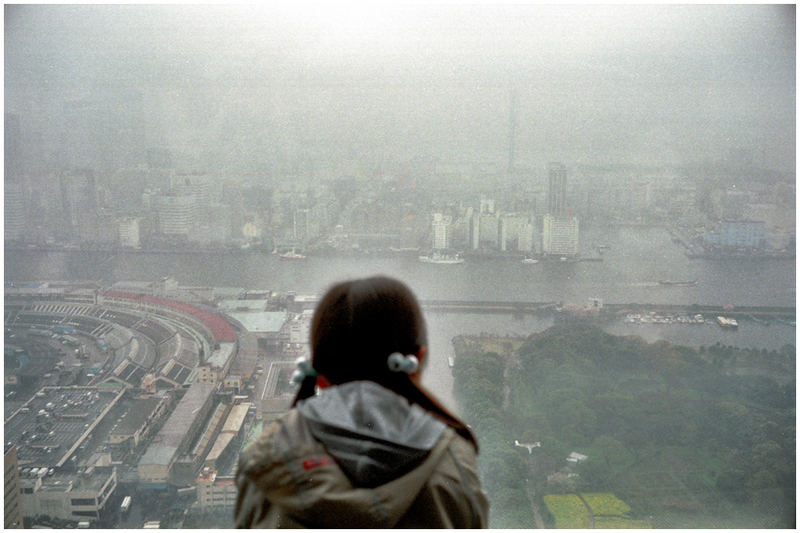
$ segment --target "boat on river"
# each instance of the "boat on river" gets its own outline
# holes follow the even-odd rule
[[[659,280],[658,283],[663,286],[695,286],[698,284],[698,280],[684,281],[663,280]]]
[[[279,258],[285,260],[303,260],[307,258],[307,256],[303,254],[299,253],[293,249],[289,251],[281,254],[280,253]]]
[[[719,325],[724,328],[738,328],[738,321],[735,319],[722,316],[717,316],[716,319]]]
[[[458,253],[454,254],[446,254],[434,251],[434,252],[428,255],[419,255],[419,261],[424,263],[441,264],[459,264],[464,263],[464,259]]]

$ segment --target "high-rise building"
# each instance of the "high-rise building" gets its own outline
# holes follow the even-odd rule
[[[510,229],[508,221],[505,217],[501,217],[498,221],[498,240],[500,248],[500,251],[507,252],[507,242],[509,238]]]
[[[516,133],[516,123],[517,119],[516,114],[517,101],[516,92],[513,88],[509,95],[509,151],[507,173],[514,173],[515,163]]]
[[[23,186],[19,182],[11,181],[6,181],[4,187],[4,236],[5,240],[19,240],[25,238],[26,222],[26,207]]]
[[[440,250],[448,248],[450,243],[449,236],[449,227],[451,222],[451,218],[440,213],[435,213],[433,217],[432,228],[432,248]]]
[[[523,225],[520,229],[518,244],[518,251],[530,253],[534,251],[534,226],[529,222]]]
[[[66,170],[60,174],[61,203],[62,215],[65,219],[63,228],[66,238],[75,241],[94,241],[98,223],[98,209],[94,173],[90,170]]]
[[[213,201],[219,201],[220,197],[216,189],[221,193],[221,183],[218,187],[214,187],[210,178],[204,174],[196,175],[179,174],[171,176],[171,181],[170,190],[177,195],[182,196],[194,196],[194,202],[201,211],[205,210]]]
[[[578,254],[579,248],[579,223],[577,218],[569,216],[561,217],[557,217],[549,214],[544,216],[542,233],[543,237],[542,247],[543,253],[551,255],[572,256]]]
[[[548,169],[548,209],[547,213],[557,217],[565,216],[566,212],[566,186],[567,176],[566,167],[560,163],[554,162],[549,164]]]
[[[141,246],[140,235],[140,219],[135,217],[126,217],[119,220],[118,228],[119,234],[119,242],[122,247],[138,248]]]
[[[303,243],[309,239],[310,235],[310,210],[307,208],[296,208],[293,213],[292,230],[292,235],[294,240]]]
[[[579,225],[578,221],[566,207],[566,189],[567,173],[566,168],[562,163],[553,162],[548,165],[548,196],[547,213],[543,219],[542,234],[542,251],[546,254],[567,256],[572,255],[577,255],[578,251]]]
[[[157,198],[156,206],[159,230],[162,234],[169,235],[184,235],[188,236],[193,229],[196,223],[194,196],[190,195],[164,195]]]
[[[528,224],[528,217],[520,213],[506,213],[501,216],[499,222],[499,243],[501,252],[511,249],[515,249],[519,251],[523,251],[522,246],[524,238],[523,233]],[[524,251],[531,251],[529,248]]]
[[[477,250],[480,246],[480,222],[481,216],[477,213],[473,213],[470,222],[470,233],[469,231],[470,246],[472,250]]]
[[[17,456],[17,448],[14,444],[5,448],[4,454],[4,529],[19,528],[23,528],[23,522],[19,468]]]

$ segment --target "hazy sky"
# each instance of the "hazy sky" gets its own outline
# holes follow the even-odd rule
[[[738,149],[750,150],[758,164],[781,171],[795,171],[795,6],[757,5],[572,6],[500,5],[366,8],[357,4],[338,8],[312,3],[303,8],[242,6],[42,5],[5,6],[5,111],[20,114],[24,127],[39,130],[45,142],[63,142],[63,137],[47,132],[58,120],[65,101],[84,99],[123,104],[130,101],[131,88],[140,96],[147,145],[160,144],[204,162],[303,156],[315,159],[436,157],[450,161],[495,161],[504,165],[508,154],[510,93],[516,94],[517,163],[539,166],[554,158],[572,163],[675,163],[719,159]]]

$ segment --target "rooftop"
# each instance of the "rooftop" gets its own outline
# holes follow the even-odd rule
[[[255,299],[249,300],[238,299],[234,300],[226,300],[219,302],[218,307],[222,310],[227,312],[231,311],[246,312],[262,312],[267,308],[268,300],[264,299]]]
[[[184,313],[189,314],[209,328],[216,341],[221,342],[231,342],[236,340],[236,334],[232,327],[218,314],[214,312],[188,303],[160,298],[143,294],[134,293],[111,290],[105,293],[105,296],[113,298],[122,298],[129,299],[171,308]]]
[[[73,447],[83,439],[117,402],[123,393],[123,389],[110,390],[106,388],[90,387],[46,387],[38,392],[5,422],[4,433],[7,442],[12,442],[18,446],[18,455],[20,466],[54,467],[64,464],[73,451]]]
[[[287,311],[263,311],[259,312],[247,311],[230,311],[226,313],[234,319],[241,323],[246,330],[253,333],[278,333],[286,320],[287,316]]]
[[[237,433],[240,429],[244,421],[251,404],[248,402],[247,402],[234,406],[224,424],[221,432],[230,432]]]
[[[167,465],[171,462],[189,430],[190,427],[196,423],[197,414],[213,392],[215,385],[211,383],[194,382],[188,389],[146,451],[138,464],[154,464]]]
[[[40,491],[55,492],[82,491],[97,491],[101,489],[113,472],[113,467],[95,467],[80,473],[69,473],[63,472],[43,478]]]
[[[112,435],[127,435],[132,434],[141,427],[157,407],[160,403],[164,401],[164,397],[150,397],[133,400],[127,412],[123,414],[116,428],[109,433]]]
[[[235,343],[220,343],[219,349],[214,351],[207,360],[207,363],[214,367],[223,368],[233,353],[235,347]]]

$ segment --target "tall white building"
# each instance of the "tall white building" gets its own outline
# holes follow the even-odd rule
[[[122,247],[137,248],[141,247],[140,234],[140,219],[135,217],[126,217],[119,220],[118,225],[119,242]]]
[[[470,246],[472,250],[477,250],[480,246],[480,214],[474,213],[470,220],[470,232],[469,236],[470,242]]]
[[[163,234],[168,235],[184,235],[188,236],[194,228],[196,220],[194,197],[187,195],[165,195],[158,197],[156,204],[159,231]]]
[[[432,248],[435,249],[441,250],[449,248],[450,242],[449,233],[451,222],[451,217],[438,213],[433,214],[432,231]]]
[[[557,217],[550,214],[544,216],[543,225],[542,246],[544,254],[569,256],[572,255],[577,255],[579,250],[579,222],[577,218],[573,217]]]
[[[20,183],[7,181],[4,186],[4,238],[7,240],[17,240],[21,239],[25,236],[26,224],[26,210],[23,186]]]
[[[293,210],[292,225],[292,236],[295,241],[303,242],[304,243],[308,241],[311,236],[311,216],[309,208],[297,208]]]
[[[528,222],[521,227],[518,240],[518,250],[522,252],[531,253],[534,251],[534,227],[532,223]]]

